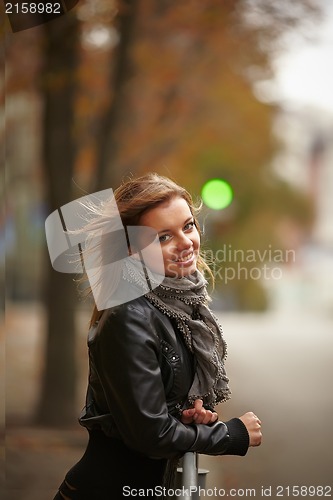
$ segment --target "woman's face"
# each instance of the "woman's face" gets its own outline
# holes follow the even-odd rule
[[[194,222],[194,218],[185,199],[178,197],[174,197],[170,201],[163,203],[152,209],[147,211],[140,219],[140,225],[152,227],[158,233],[158,237],[162,252],[165,275],[171,277],[181,277],[190,275],[196,271],[200,245],[200,237]]]

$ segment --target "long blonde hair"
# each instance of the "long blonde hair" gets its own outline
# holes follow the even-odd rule
[[[136,178],[131,178],[122,183],[114,192],[113,207],[115,201],[123,226],[136,226],[140,224],[140,220],[143,214],[153,208],[176,197],[181,197],[186,201],[193,216],[196,227],[201,235],[199,224],[197,218],[202,204],[195,205],[193,201],[192,197],[188,191],[169,178],[155,173],[149,173]],[[94,231],[98,232],[103,224],[110,220],[110,208],[106,202],[100,211],[95,211],[96,215],[94,219],[85,227],[90,239],[94,239]],[[209,267],[202,256],[198,256],[198,269],[205,274],[207,272],[213,281],[213,275]],[[101,316],[103,311],[98,310],[95,304],[92,314],[90,324],[94,324]],[[90,286],[88,286],[86,291],[91,292]]]

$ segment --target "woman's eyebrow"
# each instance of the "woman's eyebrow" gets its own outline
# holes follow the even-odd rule
[[[182,226],[186,225],[186,224],[192,220],[193,220],[193,216],[191,216],[183,222]],[[166,232],[170,232],[172,230],[170,229],[164,229],[159,231],[158,230],[158,234]]]

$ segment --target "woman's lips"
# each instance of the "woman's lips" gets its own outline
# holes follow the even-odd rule
[[[191,264],[194,260],[194,252],[192,251],[186,255],[179,258],[174,261],[176,264],[181,265],[187,265]]]

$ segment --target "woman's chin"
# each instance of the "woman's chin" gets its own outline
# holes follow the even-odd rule
[[[190,266],[179,266],[171,268],[166,270],[166,276],[168,277],[179,278],[186,277],[191,275],[197,271],[196,263],[194,263]]]

